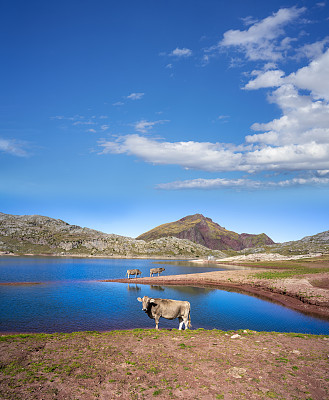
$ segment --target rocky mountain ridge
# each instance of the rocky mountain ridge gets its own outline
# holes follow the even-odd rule
[[[201,214],[197,214],[187,216],[177,221],[160,225],[137,237],[137,239],[140,239],[148,241],[164,237],[173,236],[182,239],[187,239],[191,241],[202,245],[214,250],[234,250],[238,251],[246,248],[259,247],[274,244],[273,240],[263,233],[261,234],[249,234],[245,233],[239,234],[229,230],[212,221],[212,219],[205,217]]]
[[[105,233],[91,229],[69,224],[61,220],[38,215],[28,215],[22,216],[0,213],[0,250],[1,254],[64,255],[123,257],[131,258],[136,257],[155,257],[192,258],[212,256],[220,258],[225,255],[219,251],[213,251],[205,247],[187,240],[182,240],[175,237],[162,238],[148,242],[118,235]]]
[[[290,257],[296,255],[308,255],[312,253],[325,254],[329,254],[329,230],[311,236],[307,236],[299,240],[280,243],[275,244],[252,249],[245,249],[238,253],[242,254],[270,253],[275,253]]]

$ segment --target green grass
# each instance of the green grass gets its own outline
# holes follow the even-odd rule
[[[307,274],[315,274],[329,272],[329,267],[319,268],[311,268],[307,266],[302,264],[308,262],[304,260],[299,263],[297,262],[267,262],[253,263],[253,266],[256,266],[264,268],[268,268],[277,269],[277,271],[266,271],[253,274],[253,277],[261,279],[283,279],[290,278],[294,276],[299,276]]]

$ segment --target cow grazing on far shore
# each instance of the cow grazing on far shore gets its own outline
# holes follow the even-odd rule
[[[150,269],[150,277],[153,277],[153,274],[158,274],[158,277],[164,270],[165,272],[165,268],[159,267],[161,268],[154,268]]]
[[[134,276],[134,274],[137,279],[138,275],[141,275],[142,274],[140,270],[138,269],[130,269],[132,270],[127,270],[126,275],[127,276],[128,274],[128,278],[129,280],[131,274],[132,275]]]
[[[142,298],[138,297],[137,300],[142,303],[142,310],[145,311],[150,318],[155,320],[156,329],[160,329],[158,327],[160,317],[168,319],[172,319],[179,318],[179,330],[181,330],[184,324],[186,329],[191,326],[190,311],[190,303],[187,301],[181,301],[168,299],[152,298],[145,296]]]

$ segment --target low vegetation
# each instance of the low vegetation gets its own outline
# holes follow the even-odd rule
[[[301,334],[268,333],[245,330],[225,332],[217,330],[207,331],[202,329],[186,331],[133,329],[128,331],[62,333],[0,336],[0,399],[7,399],[110,399],[149,399],[153,398],[168,399],[261,399],[272,398],[279,399],[322,400],[329,397],[328,336],[321,336]]]
[[[319,257],[315,258],[297,260],[291,261],[256,262],[249,265],[255,267],[268,268],[272,270],[270,271],[261,272],[254,274],[255,277],[261,279],[284,279],[294,277],[300,277],[304,275],[324,273],[329,273],[329,255]]]

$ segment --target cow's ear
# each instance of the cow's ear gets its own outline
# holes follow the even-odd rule
[[[142,299],[139,297],[136,299],[140,302],[142,302]]]
[[[150,301],[150,303],[155,303],[155,299],[151,298]]]

